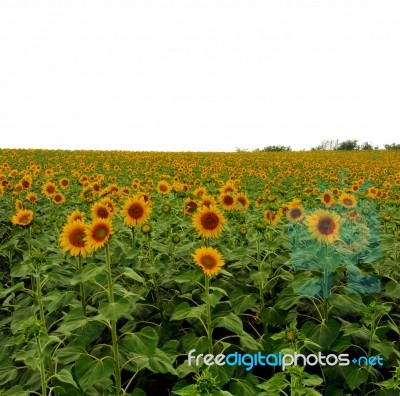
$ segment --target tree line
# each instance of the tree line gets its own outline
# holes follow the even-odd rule
[[[358,140],[348,140],[340,142],[337,140],[324,140],[317,146],[310,149],[313,151],[338,150],[350,151],[361,150],[380,150],[380,146],[374,146],[369,142],[358,143]],[[236,148],[236,152],[269,152],[273,151],[278,152],[292,151],[292,148],[289,146],[275,145],[269,145],[262,148],[258,148],[251,150],[246,149]],[[400,143],[393,143],[389,144],[384,144],[384,150],[400,150]]]

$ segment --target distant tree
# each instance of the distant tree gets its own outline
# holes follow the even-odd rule
[[[338,147],[339,143],[339,141],[337,140],[324,140],[321,144],[315,147],[311,148],[311,150],[334,150]]]
[[[400,150],[400,144],[398,143],[393,143],[391,144],[385,144],[384,147],[386,150]]]
[[[357,140],[347,140],[340,143],[335,150],[346,150],[348,151],[357,150],[359,147],[357,143]]]
[[[280,151],[278,152],[286,151],[290,151],[292,150],[290,146],[284,146],[275,145],[271,146],[266,146],[260,151]]]
[[[372,144],[368,142],[365,142],[363,143],[359,146],[360,151],[361,150],[379,150],[379,146],[372,146]]]
[[[236,151],[235,149],[236,152],[242,152],[240,153],[244,152],[248,152],[250,150],[246,149],[243,149],[236,147]]]

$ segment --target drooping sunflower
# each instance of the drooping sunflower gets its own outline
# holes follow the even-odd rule
[[[345,193],[340,196],[338,202],[343,206],[347,208],[352,208],[356,207],[357,202],[356,198],[352,195]]]
[[[212,247],[202,247],[197,249],[192,256],[195,262],[203,271],[207,276],[211,277],[216,275],[220,272],[221,268],[225,264],[223,259],[221,258],[221,254],[217,250]]]
[[[42,191],[45,196],[49,198],[50,198],[55,194],[57,190],[56,185],[52,182],[46,182],[44,186],[43,187]]]
[[[197,212],[193,217],[193,226],[201,237],[210,238],[214,238],[218,237],[223,230],[223,223],[226,221],[223,215],[219,212],[215,206],[208,207],[204,206],[199,208]]]
[[[27,226],[31,224],[33,220],[33,210],[23,209],[22,210],[18,210],[16,214],[12,216],[11,220],[13,225]]]
[[[157,190],[160,194],[167,195],[171,191],[172,187],[169,183],[164,180],[162,180],[158,182],[157,186]]]
[[[75,210],[68,216],[67,221],[69,223],[71,223],[77,220],[84,222],[84,213],[78,210]]]
[[[86,235],[85,240],[90,250],[96,250],[104,246],[108,241],[110,237],[113,232],[112,228],[112,224],[110,220],[97,218],[98,219],[94,219],[90,225],[86,226]]]
[[[312,237],[316,238],[320,243],[332,243],[338,238],[340,225],[339,222],[341,217],[336,213],[330,211],[322,209],[318,209],[305,218],[308,224],[308,229]]]
[[[56,192],[53,196],[51,201],[57,205],[58,205],[62,204],[65,200],[65,196],[61,193],[60,192]]]
[[[321,201],[324,205],[328,207],[332,206],[335,202],[335,200],[333,196],[330,192],[325,192],[322,197],[321,200]]]
[[[86,235],[86,228],[84,223],[80,220],[76,220],[71,222],[67,222],[63,229],[59,239],[60,245],[64,252],[69,252],[70,255],[75,256],[81,255],[83,258],[88,253],[89,247],[85,239]]]
[[[92,206],[91,208],[92,218],[95,219],[99,218],[104,219],[111,219],[113,215],[108,205],[100,203],[101,202],[95,202]]]
[[[147,220],[150,214],[151,210],[151,206],[145,201],[143,197],[136,196],[127,200],[124,205],[121,213],[124,217],[124,221],[128,226],[133,227],[141,224]]]

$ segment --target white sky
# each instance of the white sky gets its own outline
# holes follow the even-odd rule
[[[271,1],[242,0],[123,1],[1,0],[0,5],[0,148],[24,148],[105,149],[183,151],[234,151],[236,147],[251,149],[276,144],[299,149],[315,146],[325,139],[369,141],[377,145],[400,141],[400,1],[315,0]]]

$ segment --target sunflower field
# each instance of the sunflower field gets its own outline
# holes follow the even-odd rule
[[[100,151],[24,150],[1,149],[0,154],[0,297],[0,395],[9,396],[180,395],[185,396],[208,395],[285,395],[290,396],[400,395],[400,153],[395,151],[341,151],[222,153],[181,153]]]

